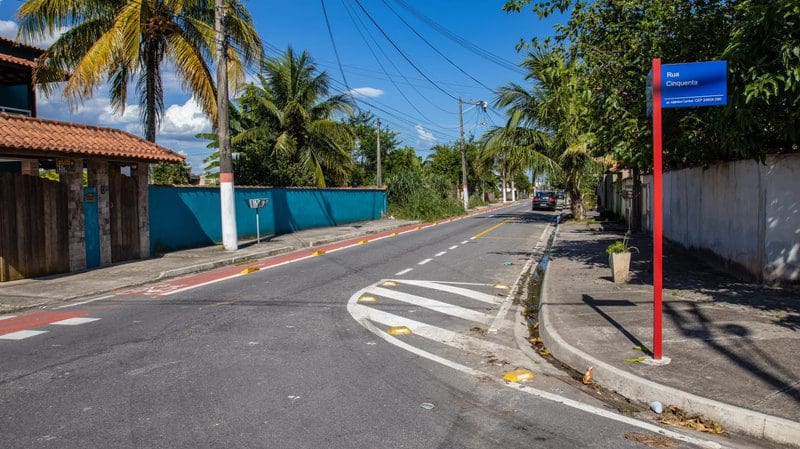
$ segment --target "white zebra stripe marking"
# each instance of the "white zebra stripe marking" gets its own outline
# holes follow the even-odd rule
[[[48,324],[59,325],[63,325],[70,326],[79,325],[100,320],[100,318],[77,317],[66,319],[50,323]]]
[[[0,340],[20,340],[42,334],[46,333],[48,331],[28,330],[23,330],[14,332],[2,335],[0,335]]]
[[[462,307],[431,299],[420,296],[383,288],[379,287],[373,287],[367,291],[370,293],[432,310],[444,314],[483,324],[489,324],[494,318],[486,314]]]

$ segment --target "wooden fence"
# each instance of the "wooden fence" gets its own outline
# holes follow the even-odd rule
[[[0,173],[0,282],[8,281],[54,273],[69,272],[68,236],[67,188],[60,183],[37,177],[13,173]]]
[[[113,263],[140,258],[140,253],[138,219],[138,192],[136,179],[112,170],[109,177],[110,209],[110,220],[112,259]]]

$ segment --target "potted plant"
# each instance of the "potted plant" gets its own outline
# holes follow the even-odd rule
[[[617,241],[611,244],[606,248],[606,252],[609,256],[609,264],[612,270],[613,278],[615,283],[619,284],[628,282],[629,278],[631,255],[631,250],[636,250],[638,253],[638,249],[629,245],[629,234],[626,234],[622,241]]]

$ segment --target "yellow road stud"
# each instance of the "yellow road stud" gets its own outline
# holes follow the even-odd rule
[[[392,335],[403,335],[410,334],[413,332],[406,326],[393,326],[388,328],[388,333]]]
[[[249,267],[244,269],[239,273],[242,274],[247,274],[259,271],[260,269],[259,267],[255,266],[253,267]]]
[[[414,229],[419,230],[423,229],[422,228],[422,226],[418,226]]]
[[[398,285],[397,282],[393,281],[386,281],[381,284],[384,286],[389,287],[393,287]]]
[[[391,233],[393,234],[389,234],[392,236],[396,236],[400,235],[396,232]]]
[[[313,256],[318,256],[323,255],[327,252],[323,250],[318,250],[313,252],[312,253]]]
[[[520,383],[524,381],[531,380],[535,377],[532,372],[526,369],[519,368],[514,370],[506,372],[503,377],[505,381],[509,382]]]
[[[508,285],[499,283],[495,283],[494,285],[494,289],[495,288],[503,290],[508,290],[510,287]]]
[[[377,302],[377,298],[375,296],[367,295],[362,295],[358,300],[358,302],[365,303],[372,303]]]
[[[357,243],[361,244],[365,244],[369,242],[369,240],[364,239],[362,240],[361,240]]]

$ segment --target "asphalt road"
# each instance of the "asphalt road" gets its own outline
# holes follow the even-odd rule
[[[525,204],[305,259],[163,296],[139,292],[61,310],[73,325],[38,326],[47,333],[0,343],[0,446],[6,448],[338,448],[643,447],[625,437],[626,432],[648,433],[642,428],[539,397],[496,381],[505,371],[528,363],[538,375],[529,385],[580,401],[584,394],[546,375],[547,368],[522,359],[510,329],[516,306],[500,314],[509,292],[499,287],[512,285],[555,216],[550,212],[531,212]],[[393,325],[410,327],[411,335],[389,335],[386,330]],[[357,302],[364,295],[375,297],[375,303]]]

